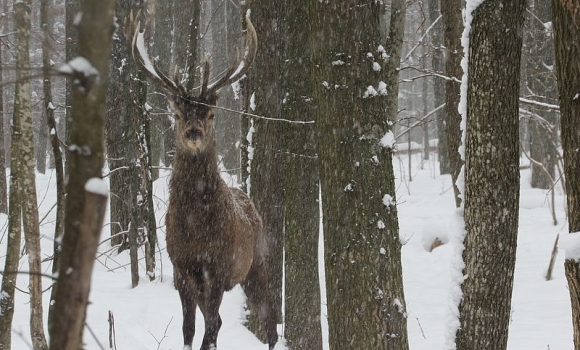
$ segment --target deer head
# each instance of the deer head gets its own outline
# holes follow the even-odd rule
[[[140,24],[136,24],[132,42],[132,56],[145,74],[156,84],[164,89],[169,103],[175,114],[176,122],[176,137],[177,147],[195,153],[202,152],[212,146],[214,141],[214,108],[218,99],[218,90],[239,80],[247,73],[256,55],[257,47],[257,38],[255,30],[248,16],[245,15],[246,31],[244,40],[245,44],[242,60],[239,59],[239,52],[236,52],[236,57],[230,69],[219,79],[213,83],[209,84],[210,64],[206,56],[205,62],[202,86],[198,95],[194,95],[192,91],[188,91],[179,80],[177,66],[174,71],[173,80],[160,72],[155,62],[150,59],[145,45],[144,34],[139,30]]]

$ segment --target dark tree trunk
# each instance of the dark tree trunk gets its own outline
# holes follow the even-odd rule
[[[456,182],[463,164],[459,152],[459,148],[461,144],[461,132],[460,128],[461,118],[458,109],[460,97],[460,81],[463,74],[461,66],[461,60],[463,56],[463,50],[461,44],[461,38],[463,30],[463,24],[461,14],[461,0],[441,0],[441,12],[443,17],[444,27],[444,44],[446,48],[445,71],[446,75],[452,79],[445,82],[445,106],[444,110],[447,145],[447,155],[449,163],[449,171],[451,174],[456,206],[459,207],[461,203],[460,194]]]
[[[260,119],[254,119],[253,123],[255,130],[253,141],[254,154],[251,166],[251,188],[250,195],[258,211],[262,217],[269,252],[267,258],[270,292],[273,298],[278,322],[282,322],[282,280],[283,258],[283,186],[279,186],[284,182],[282,143],[282,126],[279,122]],[[253,65],[253,79],[251,88],[254,94],[255,110],[250,112],[263,116],[278,118],[281,116],[282,102],[281,76],[279,73],[281,69],[283,53],[281,30],[281,18],[283,5],[279,3],[273,8],[270,1],[262,0],[253,0],[250,5],[253,20],[258,38],[258,50],[256,59]],[[260,323],[258,317],[250,317],[249,329],[256,330]]]
[[[467,98],[467,120],[465,178],[465,225],[466,233],[463,256],[465,263],[464,274],[468,276],[461,286],[463,298],[459,306],[460,327],[456,336],[457,349],[490,350],[506,349],[515,263],[518,225],[519,195],[519,86],[523,20],[525,0],[504,0],[500,1],[484,1],[473,13],[473,19],[470,35]]]
[[[407,319],[402,277],[401,252],[392,161],[392,137],[390,120],[395,121],[397,113],[398,73],[405,18],[405,1],[392,1],[389,39],[384,46],[380,46],[380,3],[358,0],[327,3],[313,2],[311,13],[316,27],[313,50],[315,57],[314,68],[315,88],[315,100],[318,107],[316,122],[321,181],[330,349],[408,349]],[[380,70],[373,69],[375,63],[381,66]]]
[[[128,40],[124,35],[115,35],[113,41],[113,47],[109,72],[111,82],[107,91],[107,117],[105,118],[107,159],[110,174],[109,178],[110,188],[110,232],[113,237],[110,243],[114,246],[120,246],[120,250],[126,249],[126,234],[128,230],[130,219],[130,201],[129,188],[128,159],[126,158],[125,147],[126,140],[133,137],[130,126],[132,121],[129,116],[129,111],[131,104],[129,92],[126,87],[131,85],[129,73],[129,63],[128,58],[131,57]],[[130,1],[119,1],[116,6],[116,16],[118,28],[124,28],[123,21],[128,18]]]
[[[566,187],[569,232],[580,232],[580,177],[580,154],[578,150],[580,146],[580,100],[577,95],[580,90],[580,62],[578,58],[580,54],[580,3],[561,0],[552,0],[556,72],[558,80],[558,87],[560,104],[562,143],[564,154],[564,170],[566,179],[565,183]],[[565,259],[565,271],[568,282],[572,307],[572,321],[574,333],[574,346],[575,350],[580,350],[580,263],[573,259]]]
[[[320,288],[318,268],[319,214],[319,187],[318,160],[314,124],[289,124],[284,126],[284,139],[286,152],[284,158],[285,187],[284,198],[285,202],[284,221],[285,281],[285,318],[284,337],[289,350],[322,350]],[[312,49],[310,40],[312,30],[309,24],[309,7],[299,0],[287,0],[285,18],[286,31],[286,56],[284,74],[286,78],[284,85],[285,97],[283,112],[283,118],[298,121],[309,121],[314,119],[314,110],[313,91],[315,82],[312,75],[313,69],[311,61]]]
[[[82,334],[93,266],[106,203],[106,195],[99,195],[103,190],[99,188],[99,193],[92,193],[85,187],[90,179],[100,178],[104,160],[104,123],[106,90],[108,83],[108,67],[112,36],[115,4],[114,0],[83,0],[82,7],[83,17],[78,26],[79,34],[79,55],[86,58],[100,74],[98,79],[92,78],[92,86],[78,85],[74,90],[74,101],[71,125],[71,145],[78,145],[70,151],[67,191],[65,232],[54,308],[54,317],[50,333],[50,350],[78,350],[82,343]],[[88,154],[82,151],[87,148],[92,151]]]

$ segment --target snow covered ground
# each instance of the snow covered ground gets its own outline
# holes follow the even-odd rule
[[[448,312],[450,277],[450,260],[454,248],[448,243],[429,252],[425,247],[435,235],[445,241],[452,231],[454,206],[450,175],[439,176],[437,163],[427,162],[420,168],[420,155],[412,155],[414,161],[413,182],[407,182],[406,155],[394,159],[398,180],[398,204],[401,238],[406,243],[403,247],[403,269],[407,305],[410,346],[412,350],[430,350],[443,348]],[[155,183],[156,209],[160,229],[161,261],[155,282],[142,277],[138,287],[131,290],[128,253],[117,254],[106,242],[100,246],[94,273],[87,323],[95,337],[85,330],[87,349],[108,349],[109,328],[108,319],[109,310],[114,316],[116,348],[120,350],[182,349],[181,322],[182,318],[179,297],[172,284],[172,268],[165,250],[163,221],[167,200],[168,172]],[[531,189],[529,185],[530,170],[522,170],[520,226],[508,349],[545,350],[573,350],[570,302],[563,268],[564,252],[559,253],[551,282],[544,279],[556,234],[567,232],[564,198],[559,188],[556,194],[556,211],[559,224],[553,227],[547,191]],[[238,287],[226,294],[221,309],[223,324],[218,340],[220,350],[263,350],[268,347],[262,344],[241,324],[244,317],[244,295]],[[13,350],[30,349],[28,327],[28,296],[18,291],[13,331]],[[37,176],[40,218],[50,211],[55,199],[55,185],[54,174]],[[55,213],[53,209],[41,224],[43,256],[51,255]],[[6,246],[6,215],[0,217],[0,266],[4,266]],[[199,348],[203,330],[203,319],[198,312],[194,349]],[[27,276],[19,275],[18,287],[24,291],[27,287]],[[110,231],[106,225],[101,238],[106,239]],[[21,270],[28,270],[25,258],[21,260]],[[42,265],[46,272],[50,272],[49,262]],[[45,293],[45,314],[49,294]],[[50,280],[44,280],[45,289],[50,285]],[[279,343],[276,350],[285,348]],[[326,321],[322,331],[327,332]],[[142,263],[141,276],[145,275]]]

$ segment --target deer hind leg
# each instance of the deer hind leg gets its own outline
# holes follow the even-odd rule
[[[223,285],[216,277],[212,277],[204,276],[203,299],[200,304],[200,308],[204,316],[205,326],[205,333],[200,350],[213,350],[217,349],[217,336],[222,324],[221,318],[219,314],[219,309],[223,298],[224,290]]]
[[[195,324],[196,310],[199,297],[199,289],[196,287],[194,279],[184,274],[176,268],[174,271],[175,285],[178,290],[182,306],[183,320],[182,328],[184,343],[184,350],[190,350],[195,332]]]
[[[270,350],[274,349],[274,347],[278,339],[276,313],[274,307],[274,303],[268,287],[268,275],[264,261],[255,262],[252,265],[247,278],[242,284],[242,288],[246,295],[248,303],[252,305],[257,310],[266,330],[266,335]]]

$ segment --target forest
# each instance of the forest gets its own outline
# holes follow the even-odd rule
[[[157,349],[214,349],[327,350],[359,349],[428,350],[580,349],[580,9],[578,0],[276,0],[0,0],[0,350]]]

